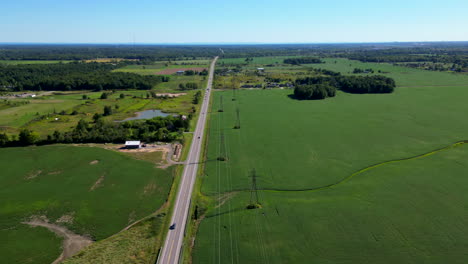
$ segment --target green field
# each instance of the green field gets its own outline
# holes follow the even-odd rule
[[[458,86],[459,76],[446,75],[448,86],[425,86],[423,82],[410,85],[421,87],[399,88],[392,94],[377,94],[358,95],[339,92],[336,97],[317,101],[297,101],[288,97],[292,90],[242,90],[237,92],[236,101],[232,101],[232,91],[215,92],[213,102],[205,167],[201,190],[212,202],[197,234],[193,255],[194,263],[216,262],[221,263],[415,263],[465,263],[467,243],[462,239],[468,235],[466,206],[468,197],[463,187],[468,183],[467,168],[468,146],[462,145],[416,159],[387,163],[428,153],[468,138],[468,124],[464,117],[468,107],[465,99],[468,95],[468,86]],[[245,210],[250,201],[251,169],[256,169],[261,209]],[[410,84],[424,75],[418,70],[404,79]],[[239,107],[241,129],[234,129],[237,107]],[[220,96],[223,96],[223,113],[218,113]],[[227,162],[215,161],[219,156],[227,156]],[[377,163],[382,165],[362,170]]]
[[[4,263],[51,263],[60,253],[60,239],[52,233],[41,227],[32,228],[22,223],[32,216],[45,216],[53,223],[66,214],[72,216],[72,221],[60,224],[79,234],[88,235],[94,240],[101,240],[119,231],[129,224],[157,210],[165,202],[172,183],[172,169],[163,170],[155,168],[153,163],[137,160],[125,155],[100,148],[64,146],[55,146],[0,149],[0,164],[2,168],[0,198],[2,202],[0,206],[0,252]]]
[[[364,173],[338,186],[318,191],[302,192],[259,192],[262,209],[252,210],[244,209],[250,198],[248,192],[237,193],[233,199],[211,213],[203,221],[197,237],[193,259],[195,263],[347,263],[466,263],[468,244],[465,239],[468,233],[466,204],[468,203],[467,187],[468,146],[465,145],[435,154],[429,157],[386,165]]]
[[[399,87],[436,87],[459,86],[468,86],[468,76],[466,75],[454,73],[433,71],[417,69],[399,66],[394,66],[387,63],[366,63],[345,59],[338,59],[330,58],[328,59],[323,59],[324,64],[313,64],[297,66],[298,67],[309,67],[326,69],[343,73],[344,74],[351,74],[355,67],[356,68],[366,69],[371,68],[375,71],[374,75],[384,75],[393,78]],[[378,73],[379,69],[383,73]]]
[[[246,64],[250,66],[255,65],[259,65],[261,66],[269,64],[283,64],[284,59],[299,57],[297,56],[272,56],[270,57],[253,57],[251,62],[246,63],[245,59],[247,58],[222,58],[217,61],[217,66],[221,66],[226,65],[226,66],[239,65]]]
[[[122,120],[126,118],[134,116],[136,112],[151,109],[158,109],[168,112],[187,115],[193,106],[192,101],[195,91],[183,91],[188,94],[175,98],[162,99],[146,98],[149,91],[131,90],[129,91],[117,91],[104,100],[98,99],[103,92],[89,92],[85,91],[72,93],[64,93],[47,95],[35,98],[21,99],[9,99],[8,102],[30,102],[27,104],[11,106],[4,102],[6,101],[0,100],[0,132],[4,131],[11,134],[17,134],[21,128],[28,128],[34,130],[44,137],[55,130],[62,131],[67,131],[74,127],[80,119],[91,120],[95,113],[102,113],[104,106],[112,106],[114,110],[114,114],[105,118],[109,120]],[[84,93],[91,99],[87,100],[81,99]],[[122,92],[126,97],[123,99],[118,98]],[[60,111],[65,111],[66,115],[60,115]],[[76,115],[70,115],[74,111],[78,111]],[[156,94],[161,91],[155,90]]]
[[[210,64],[210,60],[183,60],[185,61],[160,62],[156,62],[150,65],[130,65],[114,70],[114,72],[127,72],[145,75],[150,75],[155,74],[165,69],[187,68],[196,67],[204,67],[208,68]]]

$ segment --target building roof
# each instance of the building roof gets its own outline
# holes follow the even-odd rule
[[[139,145],[142,143],[139,141],[127,141],[126,140],[125,145]]]

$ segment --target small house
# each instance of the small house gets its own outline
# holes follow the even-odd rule
[[[180,70],[175,73],[178,75],[183,75],[185,71],[181,70]]]
[[[125,144],[125,148],[128,149],[137,149],[141,147],[141,142],[139,141],[126,141]]]
[[[263,68],[257,68],[257,71],[261,73],[263,73],[265,69]]]

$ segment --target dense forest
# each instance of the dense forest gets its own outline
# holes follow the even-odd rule
[[[118,67],[118,65],[99,63],[85,63],[75,62],[77,63],[55,64],[39,64],[0,66],[0,89],[17,91],[26,90],[53,90],[57,91],[78,90],[104,90],[131,89],[150,89],[156,84],[169,81],[169,77],[165,76],[144,76],[132,73],[112,72],[110,71]]]
[[[127,140],[141,140],[145,142],[153,142],[157,141],[170,142],[176,140],[183,140],[182,133],[188,130],[190,119],[177,116],[157,117],[146,121],[139,120],[123,122],[118,123],[114,122],[106,121],[98,115],[93,122],[88,122],[81,119],[76,127],[70,131],[63,133],[56,131],[47,136],[47,140],[41,140],[39,136],[33,131],[26,129],[21,130],[17,137],[9,137],[5,134],[0,133],[0,147],[17,146],[23,146],[35,144],[72,143],[121,143]]]
[[[410,42],[406,43],[358,43],[336,44],[263,44],[241,45],[130,45],[121,44],[117,45],[105,44],[71,44],[67,45],[59,44],[40,45],[26,44],[6,44],[0,45],[0,60],[84,60],[100,58],[117,58],[156,61],[184,59],[198,57],[212,57],[217,55],[228,58],[239,58],[271,56],[289,56],[342,57],[365,61],[380,62],[410,62],[435,60],[453,63],[467,61],[468,49],[468,42],[433,42],[415,43]]]
[[[374,76],[340,76],[325,76],[300,78],[295,81],[295,85],[294,96],[298,99],[323,99],[335,96],[336,88],[344,92],[361,94],[368,93],[392,93],[396,85],[394,79],[383,76],[376,75]]]

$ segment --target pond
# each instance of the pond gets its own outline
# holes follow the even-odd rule
[[[174,116],[176,115],[172,114],[165,113],[160,110],[144,110],[146,111],[136,112],[136,114],[137,116],[124,119],[124,120],[118,122],[130,121],[131,120],[150,119],[156,117],[164,117],[172,115]]]

